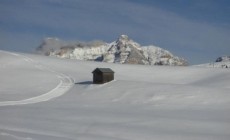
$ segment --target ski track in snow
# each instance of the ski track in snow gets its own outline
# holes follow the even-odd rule
[[[34,140],[32,138],[26,137],[22,137],[14,135],[7,133],[1,132],[0,135],[1,137],[14,139],[17,140]]]
[[[0,106],[6,106],[19,105],[30,104],[37,103],[50,100],[54,98],[58,97],[66,93],[74,84],[74,80],[68,76],[62,73],[60,73],[49,68],[45,67],[42,65],[37,63],[32,59],[24,55],[10,52],[0,51],[0,52],[7,53],[11,55],[13,55],[22,58],[24,61],[32,63],[37,69],[53,73],[55,73],[58,78],[60,81],[58,85],[55,88],[48,92],[38,96],[22,100],[16,101],[4,101],[0,102]]]

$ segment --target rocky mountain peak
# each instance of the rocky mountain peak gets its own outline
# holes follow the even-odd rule
[[[113,42],[110,48],[107,53],[103,56],[105,62],[110,61],[108,62],[119,63],[140,64],[146,64],[148,63],[147,60],[141,51],[141,46],[137,43],[132,40],[126,35],[121,35],[117,40],[116,42]]]
[[[120,35],[120,36],[117,41],[118,42],[128,42],[130,40],[128,36],[126,35]]]
[[[64,58],[68,58],[81,60],[100,61],[112,63],[131,64],[157,65],[178,65],[182,66],[187,65],[187,61],[182,58],[175,56],[168,51],[158,47],[152,45],[150,46],[142,46],[128,37],[127,35],[120,35],[117,40],[111,43],[95,43],[87,43],[89,42],[74,44],[68,44],[63,45],[58,39],[52,38],[45,39],[41,45],[39,46],[37,50],[45,52],[43,54],[55,56]]]
[[[116,46],[119,51],[121,49],[119,48],[127,47],[127,45],[133,42],[132,39],[131,41],[127,35],[121,35],[117,40],[114,45],[115,46]]]

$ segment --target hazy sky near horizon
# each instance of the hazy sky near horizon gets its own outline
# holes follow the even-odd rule
[[[155,45],[168,50],[175,54],[188,60],[190,64],[196,64],[214,61],[219,56],[226,55],[230,55],[230,0],[0,0],[0,49],[11,51],[32,52],[35,48],[39,46],[43,39],[47,37],[56,37],[66,41],[75,41],[79,40],[83,41],[100,40],[111,42],[116,40],[121,34],[125,34],[135,41],[143,45]]]

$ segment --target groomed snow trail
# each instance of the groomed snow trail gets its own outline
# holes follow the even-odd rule
[[[62,73],[55,71],[40,64],[35,62],[34,60],[24,55],[20,54],[3,51],[0,51],[0,52],[5,53],[16,56],[22,59],[25,59],[23,60],[29,62],[33,65],[38,69],[49,72],[53,73],[57,76],[60,81],[58,85],[53,89],[48,92],[38,96],[22,100],[16,101],[4,101],[0,102],[0,106],[5,106],[20,105],[37,103],[47,101],[60,96],[66,93],[74,84],[74,80],[70,77]]]

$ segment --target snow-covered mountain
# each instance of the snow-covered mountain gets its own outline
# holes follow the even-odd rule
[[[223,57],[218,57],[216,60],[216,62],[230,62],[230,56],[221,56]]]
[[[63,43],[59,39],[53,38],[49,38],[45,39],[42,43],[37,49],[37,51],[43,54],[51,56],[55,56],[64,58],[83,60],[100,61],[112,63],[131,64],[157,65],[174,65],[183,66],[187,65],[187,61],[185,59],[175,56],[170,52],[159,47],[153,46],[154,45],[148,46],[142,46],[131,39],[126,35],[121,35],[117,40],[111,43],[101,42],[103,41],[96,41],[85,43],[80,42],[76,43]]]
[[[221,56],[223,57],[218,57],[215,62],[213,62],[205,64],[197,65],[200,66],[206,67],[221,68],[230,68],[230,56]]]

